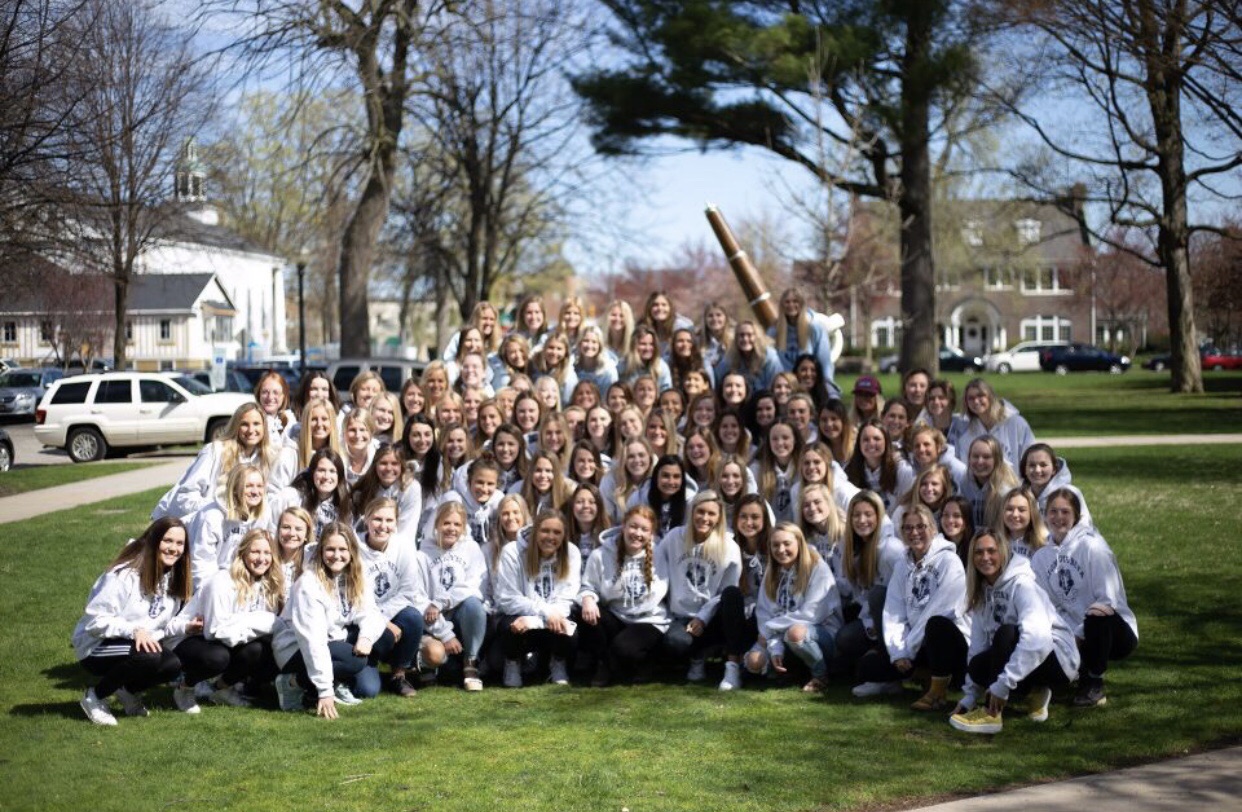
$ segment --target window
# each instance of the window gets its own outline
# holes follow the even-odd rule
[[[93,382],[82,382],[68,383],[60,385],[51,399],[51,404],[86,404],[88,392]]]
[[[895,347],[900,343],[902,331],[900,322],[893,317],[883,318],[872,321],[872,338],[873,346],[882,347]]]
[[[1070,330],[1071,324],[1069,320],[1053,316],[1037,316],[1020,321],[1023,340],[1030,341],[1065,342],[1070,341]]]
[[[163,359],[159,361],[159,371],[171,371],[175,369],[174,362],[170,359]]]
[[[960,271],[956,268],[951,268],[939,263],[936,268],[937,284],[936,286],[938,290],[957,290],[960,285]]]
[[[1022,289],[1024,293],[1045,294],[1064,294],[1071,293],[1067,276],[1061,269],[1046,267],[1044,268],[1027,268],[1022,275]]]
[[[4,321],[2,328],[2,340],[6,343],[17,343],[17,323],[14,321]]]
[[[1041,221],[1034,219],[1027,218],[1015,221],[1015,228],[1017,232],[1019,244],[1023,246],[1027,246],[1037,242],[1041,239],[1042,225]]]
[[[95,403],[133,403],[132,382],[128,379],[118,379],[114,380],[105,380],[101,381],[95,397]]]
[[[161,319],[159,323],[159,336],[160,340],[166,341],[172,339],[172,326],[171,319]]]
[[[1014,283],[1014,273],[1012,269],[1000,267],[988,267],[984,269],[984,276],[985,288],[992,290],[998,290],[1012,288]]]
[[[180,402],[183,398],[168,385],[160,381],[152,380],[139,380],[141,401],[145,403],[159,403]]]
[[[47,319],[40,322],[40,340],[42,343],[49,344],[54,340],[55,334],[55,329],[53,323]]]

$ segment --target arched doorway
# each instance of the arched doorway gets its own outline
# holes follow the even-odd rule
[[[975,298],[962,302],[951,311],[949,323],[945,329],[944,342],[947,346],[958,348],[968,355],[983,355],[1006,347],[1007,338],[999,310],[991,303],[983,299]]]

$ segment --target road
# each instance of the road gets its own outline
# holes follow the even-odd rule
[[[33,429],[34,423],[28,420],[15,421],[11,417],[0,421],[0,426],[6,430],[14,444],[15,468],[72,463],[65,450],[44,447],[35,437]],[[157,450],[127,455],[132,459],[159,459],[169,457],[185,457],[189,452],[183,447],[176,450]]]

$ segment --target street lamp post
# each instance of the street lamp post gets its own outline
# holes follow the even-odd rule
[[[304,279],[306,264],[305,259],[299,259],[296,265],[298,284],[299,337],[300,374],[304,376],[307,368],[306,349],[305,318]]]

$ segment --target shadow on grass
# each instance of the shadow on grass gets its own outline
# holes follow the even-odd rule
[[[69,719],[85,721],[82,709],[77,702],[54,702],[52,703],[36,703],[16,705],[10,708],[9,715],[16,717],[34,718],[52,716],[57,716]]]

